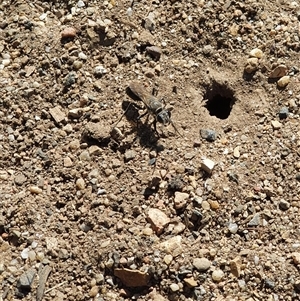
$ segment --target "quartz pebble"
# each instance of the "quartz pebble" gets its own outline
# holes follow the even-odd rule
[[[220,282],[223,278],[225,275],[223,271],[219,269],[218,269],[214,271],[213,270],[212,277],[213,281],[218,282]]]
[[[234,234],[237,233],[238,229],[238,225],[235,223],[229,223],[228,227],[228,231],[229,229],[230,233]]]
[[[215,165],[214,161],[211,160],[207,158],[206,158],[202,160],[201,168],[208,173],[211,174]]]
[[[178,284],[174,283],[170,285],[170,288],[172,292],[175,292],[180,290],[180,288]]]

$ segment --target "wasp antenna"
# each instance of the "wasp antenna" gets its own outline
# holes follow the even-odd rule
[[[174,123],[172,123],[174,122],[170,120],[171,125],[172,125],[175,130],[175,132],[179,134],[179,136],[183,138],[183,137],[176,127]]]

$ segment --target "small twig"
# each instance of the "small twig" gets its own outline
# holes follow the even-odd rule
[[[45,291],[45,294],[63,285],[69,281],[64,281],[60,283],[51,288],[49,288],[49,289]]]

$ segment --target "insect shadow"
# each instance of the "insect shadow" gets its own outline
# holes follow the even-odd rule
[[[159,139],[159,138],[156,134],[156,133],[152,128],[148,121],[149,117],[147,114],[146,121],[142,123],[141,119],[144,115],[145,114],[140,115],[139,110],[145,109],[144,108],[134,102],[133,102],[125,100],[122,102],[122,109],[124,112],[125,118],[131,123],[133,127],[133,131],[136,131],[136,138],[143,147],[151,148],[155,148]],[[137,100],[139,99],[135,97]]]

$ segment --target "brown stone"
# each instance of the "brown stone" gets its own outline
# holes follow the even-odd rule
[[[114,270],[114,275],[119,278],[125,286],[132,287],[136,287],[147,286],[150,279],[150,275],[144,272],[142,272],[138,270],[134,270],[123,268],[117,268],[115,269]]]
[[[152,225],[153,230],[158,234],[161,234],[166,225],[170,222],[170,220],[168,216],[162,211],[158,209],[154,208],[150,208],[148,212],[147,218]]]

